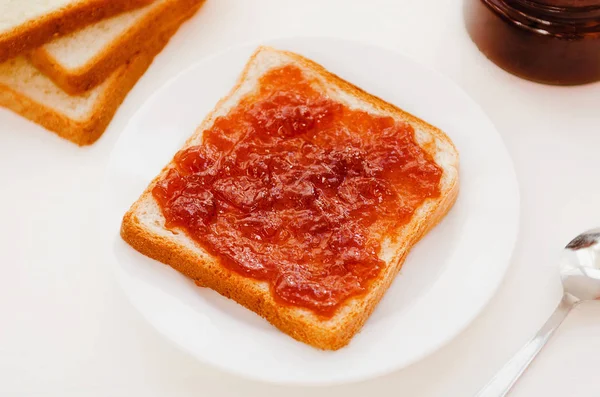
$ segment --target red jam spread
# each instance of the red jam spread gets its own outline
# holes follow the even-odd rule
[[[408,222],[425,199],[439,196],[439,184],[442,172],[429,155],[416,144],[412,127],[389,117],[381,117],[350,108],[329,98],[315,89],[314,84],[296,66],[287,66],[269,71],[261,79],[257,91],[247,95],[227,114],[216,119],[212,127],[204,132],[202,143],[185,149],[176,154],[173,168],[151,191],[165,215],[167,228],[182,228],[205,249],[220,260],[223,266],[250,278],[268,281],[275,299],[281,303],[307,308],[322,316],[330,316],[348,298],[365,292],[371,280],[381,272],[385,264],[379,256],[383,236],[393,236],[397,228]]]

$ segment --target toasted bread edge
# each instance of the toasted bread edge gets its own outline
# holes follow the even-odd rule
[[[56,37],[69,33],[92,23],[116,14],[143,6],[151,2],[151,0],[114,0],[110,1],[100,0],[89,0],[85,2],[81,0],[75,4],[71,4],[41,17],[18,26],[0,35],[0,62],[4,61],[40,46]]]
[[[177,22],[161,32],[146,48],[110,75],[106,81],[107,86],[86,118],[82,120],[75,120],[5,85],[0,84],[0,105],[46,128],[61,137],[81,146],[89,145],[97,141],[106,129],[129,92],[143,75],[152,63],[156,55],[158,55],[183,23],[196,13],[194,9]]]
[[[78,95],[102,83],[113,72],[138,52],[142,48],[147,45],[148,37],[156,36],[156,26],[179,23],[180,19],[187,19],[190,12],[195,13],[206,0],[169,0],[149,13],[135,26],[131,28],[123,35],[97,55],[89,62],[79,68],[71,69],[65,67],[43,46],[36,48],[28,54],[29,60],[58,86],[70,95]]]

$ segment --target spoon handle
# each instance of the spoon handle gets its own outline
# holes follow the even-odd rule
[[[521,348],[513,357],[496,375],[475,397],[505,397],[520,377],[547,342],[578,301],[578,300],[571,295],[565,293],[560,303],[551,316],[534,337]]]

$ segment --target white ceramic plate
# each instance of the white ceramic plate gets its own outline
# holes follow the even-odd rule
[[[108,170],[111,212],[115,222],[115,260],[118,279],[134,305],[159,332],[201,361],[245,377],[271,382],[295,384],[328,384],[357,381],[387,373],[413,363],[448,342],[469,324],[494,294],[507,269],[517,234],[519,210],[518,187],[510,158],[500,137],[481,109],[451,81],[397,53],[372,46],[334,39],[300,38],[276,40],[265,44],[298,52],[320,63],[343,78],[443,129],[455,143],[461,155],[461,191],[454,207],[443,221],[413,249],[398,277],[362,330],[347,347],[335,352],[320,351],[293,340],[250,311],[208,289],[199,288],[172,269],[141,255],[120,240],[117,234],[119,219],[219,100],[231,89],[255,45],[231,49],[203,61],[175,77],[152,96],[131,120],[114,149]]]

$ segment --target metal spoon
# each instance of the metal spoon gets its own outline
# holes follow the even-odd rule
[[[507,395],[517,381],[573,308],[582,301],[598,299],[600,295],[600,227],[580,234],[565,247],[563,256],[560,265],[560,273],[564,291],[562,299],[555,311],[534,337],[527,343],[520,350],[475,397],[502,397]]]

